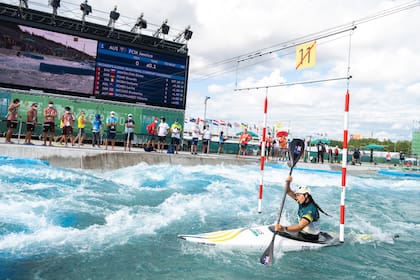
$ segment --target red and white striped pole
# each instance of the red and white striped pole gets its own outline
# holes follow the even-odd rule
[[[260,179],[259,192],[258,209],[258,213],[262,213],[262,198],[263,188],[264,176],[265,156],[266,139],[267,121],[267,117],[268,97],[267,99],[268,92],[268,88],[266,88],[266,94],[264,102],[264,113],[263,120],[262,139],[261,148],[260,167],[261,175]]]
[[[348,143],[348,128],[349,102],[350,96],[348,88],[345,97],[344,123],[343,139],[342,160],[342,180],[341,184],[342,188],[341,190],[340,213],[340,224],[339,241],[344,243],[344,233],[345,211],[345,204],[346,170],[347,165]]]

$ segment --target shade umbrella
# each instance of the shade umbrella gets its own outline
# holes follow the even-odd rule
[[[384,150],[384,146],[377,144],[369,144],[363,147],[364,149],[373,150]]]
[[[329,145],[330,144],[330,140],[325,138],[316,138],[311,140],[311,144],[317,144],[318,142],[322,142],[321,143]]]
[[[288,136],[288,132],[286,131],[278,131],[276,134],[277,137],[284,137],[282,136],[287,137]]]
[[[258,134],[255,132],[251,131],[247,131],[247,133],[253,137],[258,137]],[[238,135],[236,136],[240,136],[243,132],[241,131],[235,134]]]
[[[373,144],[369,144],[363,147],[365,149],[369,149],[370,151],[370,162],[373,162],[373,150],[384,150],[384,146],[372,143]]]

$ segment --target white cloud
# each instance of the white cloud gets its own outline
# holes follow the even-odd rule
[[[223,88],[224,89],[222,86],[218,85],[209,85],[208,90],[209,93],[219,93],[223,92]]]

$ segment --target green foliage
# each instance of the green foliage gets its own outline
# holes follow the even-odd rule
[[[360,148],[369,144],[376,144],[384,146],[384,151],[394,152],[398,152],[402,151],[403,152],[407,155],[411,155],[411,141],[399,141],[395,142],[395,143],[390,140],[379,141],[378,139],[372,138],[364,138],[362,139],[350,139],[349,143],[348,144],[348,148],[351,149]],[[342,148],[342,141],[335,140],[331,140],[331,146],[333,147],[337,146],[341,148]]]

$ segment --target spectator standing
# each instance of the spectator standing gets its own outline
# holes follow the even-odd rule
[[[12,135],[14,130],[17,126],[18,122],[18,116],[19,118],[18,112],[20,105],[20,100],[17,98],[15,98],[12,103],[8,108],[7,122],[7,126],[8,130],[7,130],[5,142],[10,144],[14,144],[11,140]]]
[[[46,146],[47,136],[48,132],[49,134],[49,146],[52,146],[52,141],[54,136],[55,120],[58,114],[56,109],[54,107],[53,101],[49,101],[48,103],[48,107],[44,109],[43,116],[44,114],[43,133],[43,137],[44,141],[43,146]]]
[[[202,147],[202,153],[205,154],[209,154],[210,148],[211,132],[209,128],[209,125],[205,125],[204,128],[203,132]]]
[[[286,157],[288,149],[287,138],[285,136],[281,136],[279,140],[280,150],[280,160],[282,161],[286,161],[287,158]]]
[[[163,150],[164,146],[166,142],[166,137],[169,131],[169,126],[166,122],[166,121],[165,117],[162,117],[161,120],[160,124],[158,126],[158,151],[161,153]]]
[[[197,148],[199,136],[200,134],[199,121],[198,119],[194,125],[193,124],[192,133],[192,137],[191,150],[191,154],[196,155],[197,155]]]
[[[242,133],[239,140],[239,148],[238,157],[242,156],[241,155],[241,154],[245,157],[247,153],[247,147],[248,143],[252,138],[253,137],[249,134],[248,133],[246,128],[245,128]]]
[[[73,146],[74,145],[73,136],[73,127],[75,119],[75,117],[73,113],[71,111],[70,107],[66,106],[65,109],[65,111],[61,118],[64,124],[63,131],[65,137],[64,140],[65,146],[67,146],[68,140],[69,139]]]
[[[132,141],[134,138],[134,133],[135,123],[133,119],[133,115],[132,114],[128,114],[127,119],[125,122],[125,127],[124,146],[124,150],[125,152],[128,145],[128,150],[131,151]]]
[[[354,153],[353,151],[352,160],[352,164],[354,165],[358,163],[361,165],[360,154],[360,153],[359,149],[355,149]]]
[[[226,140],[225,135],[224,137],[224,133],[222,130],[219,135],[219,139],[218,154],[223,153],[224,151],[224,143]]]
[[[177,119],[171,126],[171,145],[173,146],[174,150],[175,153],[178,154],[180,143],[182,128],[182,126]]]
[[[92,145],[94,148],[96,144],[100,149],[101,140],[102,124],[102,123],[100,114],[96,114],[95,117],[95,119],[92,124],[92,130],[93,136]]]
[[[400,153],[400,164],[403,165],[404,165],[405,161],[405,155],[401,150]]]
[[[277,160],[279,159],[280,147],[279,140],[277,139],[273,139],[273,157],[276,161]]]
[[[157,127],[158,118],[154,118],[154,119],[151,123],[147,125],[146,129],[148,133],[148,139],[145,151],[153,151],[155,147],[155,140],[157,132],[156,125]]]
[[[339,151],[337,145],[334,150],[334,161],[338,163],[339,161],[338,156],[339,158]]]
[[[332,149],[330,146],[328,149],[328,161],[332,163],[333,161],[333,155],[332,157],[333,153]]]
[[[390,152],[387,152],[386,157],[386,162],[389,163],[391,162],[391,156]]]
[[[24,144],[27,145],[34,145],[31,141],[33,132],[35,129],[36,125],[38,121],[38,114],[37,110],[38,106],[37,103],[33,103],[27,112],[26,129],[26,134]]]
[[[324,161],[324,155],[323,157],[324,151],[324,146],[322,142],[320,141],[316,144],[317,152],[317,160],[318,164],[320,161],[323,165]]]
[[[112,146],[112,150],[114,150],[115,144],[116,130],[118,122],[118,117],[117,119],[116,114],[113,110],[112,112],[111,110],[110,115],[106,120],[107,131],[107,135],[105,143],[105,148],[107,151],[108,145],[108,141],[111,140]]]
[[[78,129],[78,133],[74,140],[72,144],[74,145],[77,140],[80,147],[80,145],[83,145],[83,142],[86,136],[85,131],[85,125],[87,124],[87,120],[85,118],[85,112],[83,111],[82,110],[77,120]]]

